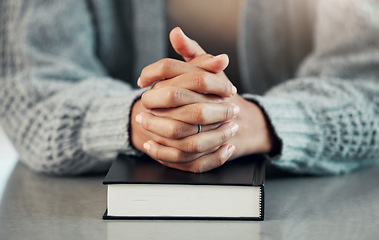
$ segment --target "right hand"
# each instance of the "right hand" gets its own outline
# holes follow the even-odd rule
[[[148,118],[159,118],[149,113],[149,110],[144,107],[140,100],[134,104],[131,119],[131,139],[134,146],[139,150],[146,153],[154,159],[163,164],[171,162],[176,164],[181,163],[181,169],[193,172],[204,172],[219,166],[226,162],[232,154],[235,147],[225,143],[235,134],[238,128],[235,124],[230,122],[226,123],[217,123],[208,125],[204,125],[202,133],[197,134],[197,125],[192,125],[171,119],[165,118],[154,119],[157,121],[152,121]],[[155,132],[159,132],[158,128],[162,130],[162,136],[146,129],[153,128]],[[143,115],[141,123],[136,115]],[[146,126],[150,122],[154,122],[155,126]],[[181,133],[188,137],[181,138]],[[159,149],[157,145],[166,146]]]

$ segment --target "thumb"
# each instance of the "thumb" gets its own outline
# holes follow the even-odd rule
[[[204,54],[191,60],[189,63],[195,66],[214,73],[218,73],[223,71],[226,69],[229,64],[229,58],[227,54],[222,54],[215,56],[213,56],[209,54]]]
[[[191,60],[196,57],[206,53],[200,46],[197,42],[187,37],[181,29],[181,28],[177,27],[170,31],[170,41],[172,46],[177,53],[183,57],[186,62],[190,61]]]
[[[229,63],[229,59],[226,54],[222,54],[214,57],[206,53],[197,42],[191,39],[185,35],[181,28],[177,27],[170,31],[170,41],[172,46],[177,53],[183,57],[185,61],[190,63],[200,68],[216,73],[225,70]]]

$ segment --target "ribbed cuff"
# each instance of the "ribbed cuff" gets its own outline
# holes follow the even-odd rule
[[[106,160],[114,157],[121,153],[136,155],[140,155],[140,152],[131,146],[129,136],[129,123],[132,107],[134,103],[142,94],[147,89],[141,89],[128,93],[128,95],[120,97],[104,98],[94,100],[89,108],[85,117],[81,134],[81,138],[83,145],[83,150],[87,153],[101,160]]]
[[[314,164],[313,159],[317,159],[316,154],[321,152],[322,143],[321,142],[320,130],[318,126],[314,121],[315,117],[309,112],[298,102],[294,100],[282,98],[256,96],[258,95],[245,94],[243,97],[258,104],[267,116],[272,126],[275,133],[279,138],[281,140],[282,146],[280,154],[273,159],[272,163],[282,168],[291,169],[289,170],[297,172],[309,167]]]

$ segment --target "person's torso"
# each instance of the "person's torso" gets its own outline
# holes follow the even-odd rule
[[[97,54],[110,76],[128,81],[134,84],[143,67],[169,55],[168,48],[168,31],[175,26],[181,26],[188,35],[198,41],[210,54],[228,53],[231,60],[230,68],[227,72],[230,78],[239,88],[239,92],[263,93],[272,86],[295,76],[300,63],[312,50],[312,39],[314,28],[315,1],[309,0],[285,0],[278,2],[274,0],[207,0],[196,0],[192,1],[176,0],[141,0],[119,1],[88,0],[90,6],[89,10],[93,16],[97,42]]]

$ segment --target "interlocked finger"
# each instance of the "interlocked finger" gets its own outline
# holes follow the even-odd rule
[[[188,162],[180,163],[176,163],[164,161],[157,159],[156,160],[165,166],[182,170],[196,173],[200,173],[208,171],[218,167],[224,164],[231,156],[235,150],[235,146],[227,144],[224,144],[216,151],[202,156],[192,161]]]
[[[141,113],[136,116],[136,120],[142,127],[148,131],[165,138],[172,139],[179,139],[191,136],[198,133],[198,125],[195,125],[186,123],[172,119],[159,117],[153,115],[149,113]],[[201,129],[202,132],[207,132],[216,129],[224,123],[220,123],[216,123],[202,126]]]
[[[142,70],[140,77],[137,83],[140,87],[144,88],[149,86],[155,82],[162,80],[169,79],[186,73],[199,71],[202,69],[192,65],[179,60],[169,58],[165,58],[158,61],[154,63],[149,65]]]
[[[154,141],[150,140],[143,145],[145,149],[151,157],[157,160],[165,162],[178,163],[182,163],[194,161],[196,159],[202,156],[216,151],[219,148],[214,148],[204,152],[198,153],[189,153],[181,151],[175,148],[162,145]]]
[[[191,124],[200,124],[205,125],[214,123],[227,121],[230,120],[238,115],[240,111],[240,109],[237,105],[223,102],[224,103],[199,103],[191,104],[183,106],[177,108],[161,109],[154,109],[150,111],[155,115],[161,117],[169,118],[185,122]]]
[[[203,94],[213,94],[222,97],[229,97],[236,94],[237,90],[235,86],[229,81],[223,73],[216,74],[203,71],[198,71],[196,72],[186,73],[175,77],[171,79],[167,79],[164,81],[159,81],[154,85],[154,89],[164,88],[168,86],[175,86],[181,88],[187,89]]]
[[[176,140],[155,136],[153,140],[165,146],[172,147],[184,152],[195,153],[205,152],[222,145],[235,135],[238,130],[238,124],[231,122],[227,122],[215,130],[211,130],[207,132],[203,132],[184,138]]]
[[[158,89],[154,88],[150,90],[145,92],[142,96],[141,100],[144,107],[149,109],[156,108],[172,108],[190,104],[197,103],[219,103],[224,100],[222,98],[214,95],[206,95],[197,93],[187,89],[173,86],[168,86]]]

